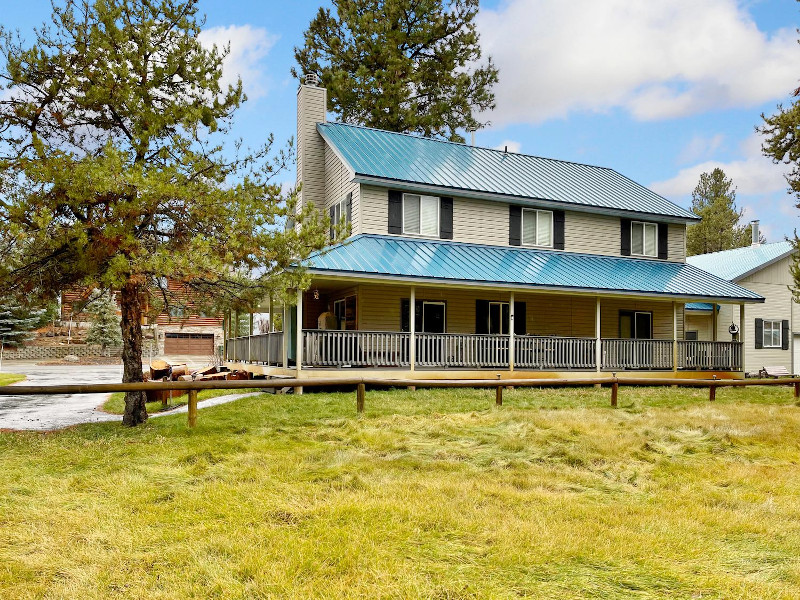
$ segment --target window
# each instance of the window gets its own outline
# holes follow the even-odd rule
[[[500,334],[507,335],[509,332],[509,302],[489,302],[489,315],[488,332],[491,334]]]
[[[356,330],[356,296],[353,295],[339,300],[334,301],[334,314],[338,320],[339,328],[343,330]]]
[[[648,312],[630,311],[623,310],[619,312],[620,324],[620,338],[627,339],[652,339],[652,313]]]
[[[763,348],[782,348],[782,322],[778,320],[773,321],[763,320]]]
[[[657,257],[657,225],[653,223],[648,223],[633,221],[631,224],[631,254],[635,255],[653,257]]]
[[[697,341],[698,339],[698,331],[696,330],[687,330],[685,333],[685,340],[688,341]]]
[[[446,333],[446,302],[442,301],[437,301],[417,300],[415,306],[414,315],[415,331],[429,333]],[[406,332],[410,331],[409,313],[410,303],[410,299],[401,299],[401,331]]]
[[[435,237],[439,237],[440,231],[439,215],[440,209],[440,200],[438,197],[410,194],[403,194],[403,234],[410,234]]]
[[[329,236],[332,241],[336,238],[336,229],[344,218],[346,228],[349,228],[350,224],[350,215],[347,207],[350,196],[349,195],[330,207],[330,220],[331,220]],[[345,230],[341,237],[347,237],[349,231]]]
[[[537,210],[531,209],[522,209],[522,241],[523,245],[549,247],[553,247],[553,215],[552,211]]]

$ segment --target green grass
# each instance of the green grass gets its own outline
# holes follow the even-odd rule
[[[719,389],[716,404],[707,401],[707,390],[621,389],[619,409],[609,409],[609,390],[515,390],[506,393],[504,407],[494,407],[494,390],[368,391],[364,416],[355,416],[355,394],[262,395],[199,411],[198,428],[187,431],[185,415],[164,417],[132,430],[110,423],[78,427],[54,433],[0,433],[0,597],[5,598],[608,598],[800,598],[800,411],[788,388]]]
[[[114,393],[102,404],[101,409],[106,412],[113,414],[124,414],[125,405],[124,401],[125,393]],[[245,393],[249,393],[258,390],[252,389],[233,390],[229,389],[223,390],[201,390],[198,394],[198,402],[212,398],[225,395]],[[188,403],[188,395],[185,394],[178,397],[172,397],[166,410],[170,410]],[[148,413],[153,413],[165,410],[160,401],[147,403],[146,405]]]
[[[9,385],[23,380],[27,377],[25,375],[10,373],[0,373],[0,386]]]

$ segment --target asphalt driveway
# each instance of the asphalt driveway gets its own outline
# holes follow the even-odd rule
[[[107,399],[108,394],[75,394],[70,395],[14,396],[0,396],[0,429],[48,430],[61,428],[80,423],[121,420],[121,416],[108,414],[96,409]],[[45,385],[103,383],[114,383],[122,381],[122,365],[98,366],[80,366],[76,365],[54,366],[38,366],[31,362],[11,362],[3,361],[3,371],[25,374],[28,378],[19,385]]]

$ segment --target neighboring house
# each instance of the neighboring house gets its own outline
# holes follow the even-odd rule
[[[311,79],[298,90],[297,176],[301,205],[313,204],[328,216],[348,222],[350,235],[308,260],[312,284],[285,313],[286,332],[230,341],[227,357],[250,356],[251,370],[272,374],[335,377],[357,367],[404,377],[540,377],[634,370],[639,374],[741,377],[741,344],[731,341],[702,364],[687,361],[684,334],[684,304],[688,301],[743,304],[764,301],[758,294],[685,263],[686,227],[696,216],[611,169],[507,152],[326,121],[326,92]],[[257,344],[271,352],[253,351]]]
[[[743,328],[738,308],[729,304],[693,303],[686,304],[686,339],[731,341],[731,326],[744,331],[746,372],[754,374],[766,366],[783,366],[792,373],[800,371],[800,321],[794,317],[798,309],[790,291],[793,281],[790,270],[794,248],[789,241],[778,242],[689,257],[688,263],[749,289],[765,298],[764,304],[750,305],[745,308]]]
[[[183,302],[186,308],[174,306],[169,313],[160,313],[154,319],[143,316],[142,325],[147,329],[151,330],[153,337],[156,341],[158,354],[173,355],[213,356],[224,342],[223,319],[221,315],[206,315],[192,310],[193,304],[189,299]],[[83,307],[90,295],[92,290],[80,290],[74,289],[61,293],[61,321],[72,321],[83,326],[87,326],[91,317],[85,309],[75,313],[75,307]],[[171,294],[177,297],[187,298],[186,294],[177,283],[168,280],[166,283]]]

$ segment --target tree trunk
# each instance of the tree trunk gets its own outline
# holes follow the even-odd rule
[[[142,357],[142,330],[141,326],[142,308],[142,299],[141,286],[137,283],[129,281],[120,290],[121,318],[121,326],[123,343],[122,358],[124,371],[123,376],[123,382],[143,382]],[[127,392],[125,396],[125,410],[122,424],[133,427],[143,423],[148,419],[146,408],[146,392]]]

